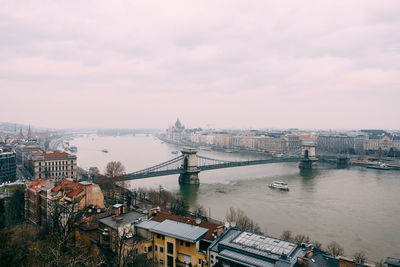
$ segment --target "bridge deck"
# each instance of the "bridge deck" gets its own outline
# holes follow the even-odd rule
[[[260,160],[247,161],[233,162],[227,162],[208,165],[199,166],[198,168],[199,172],[202,171],[217,169],[236,167],[254,165],[273,163],[296,162],[300,159],[296,157],[297,158],[275,158]],[[152,171],[151,172],[149,167],[149,172],[143,172],[127,174],[125,177],[126,180],[140,179],[144,178],[148,178],[168,175],[185,173],[187,171],[181,167],[179,168],[166,170]]]

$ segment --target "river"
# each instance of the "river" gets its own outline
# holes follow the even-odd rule
[[[378,261],[389,256],[400,258],[400,172],[367,169],[362,167],[353,167],[345,169],[338,169],[331,165],[320,164],[316,170],[301,172],[296,163],[277,163],[206,171],[199,174],[201,185],[179,187],[177,175],[129,181],[129,188],[150,187],[155,188],[159,186],[174,192],[180,191],[193,207],[198,203],[211,212],[211,217],[223,220],[229,207],[238,207],[257,223],[266,234],[279,237],[283,230],[290,230],[295,234],[309,235],[311,239],[320,241],[326,246],[332,239],[344,247],[346,255],[350,256],[359,251],[365,251],[370,261]],[[102,136],[93,135],[76,138],[69,143],[77,146],[78,166],[86,169],[96,165],[102,172],[109,161],[121,161],[128,173],[155,165],[178,156],[171,153],[181,147],[164,143],[154,137],[141,135],[133,136]],[[214,151],[200,151],[198,154],[218,159],[237,160],[257,159],[261,157],[255,155],[247,154],[226,153]],[[269,189],[268,184],[275,180],[284,181],[290,185],[290,192],[285,192]],[[106,148],[110,153],[100,152]]]

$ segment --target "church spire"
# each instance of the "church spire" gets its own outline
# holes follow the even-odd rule
[[[33,136],[32,135],[30,124],[29,125],[27,137],[29,138]]]

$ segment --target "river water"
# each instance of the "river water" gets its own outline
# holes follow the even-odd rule
[[[259,225],[266,234],[279,237],[283,230],[290,230],[295,234],[309,235],[311,239],[320,241],[326,246],[332,239],[344,247],[346,255],[350,256],[359,251],[365,251],[371,261],[378,261],[388,256],[400,257],[400,172],[376,170],[357,167],[338,169],[331,165],[321,165],[315,170],[301,172],[296,163],[277,163],[206,171],[199,174],[201,185],[179,187],[178,176],[174,175],[130,181],[129,188],[149,187],[156,188],[160,185],[165,189],[176,192],[180,191],[193,207],[197,204],[202,205],[206,210],[211,212],[211,217],[224,220],[226,212],[231,206],[240,208]],[[174,145],[163,143],[154,137],[141,135],[133,136],[102,136],[93,135],[75,138],[70,143],[77,146],[78,166],[86,169],[95,165],[102,172],[109,161],[121,161],[127,172],[132,172],[164,162],[177,156],[170,152],[181,149]],[[218,159],[235,160],[248,160],[260,158],[260,156],[212,151],[199,151],[200,155]],[[276,180],[283,181],[289,184],[290,192],[284,192],[267,188],[269,183]],[[107,149],[110,153],[102,153],[101,149]]]

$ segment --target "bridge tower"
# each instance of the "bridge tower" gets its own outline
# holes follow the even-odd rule
[[[302,144],[302,158],[299,164],[299,168],[302,169],[312,169],[315,165],[315,163],[318,159],[316,157],[315,145],[313,141],[303,141]]]
[[[348,155],[344,155],[340,154],[336,156],[338,157],[337,158],[336,160],[338,169],[339,168],[345,168],[349,166],[349,161],[350,163]]]
[[[179,183],[182,184],[197,184],[201,183],[199,181],[198,174],[200,171],[198,168],[197,150],[185,148],[181,150],[183,157],[182,162],[182,166],[185,171],[185,172],[180,174],[179,179]]]

